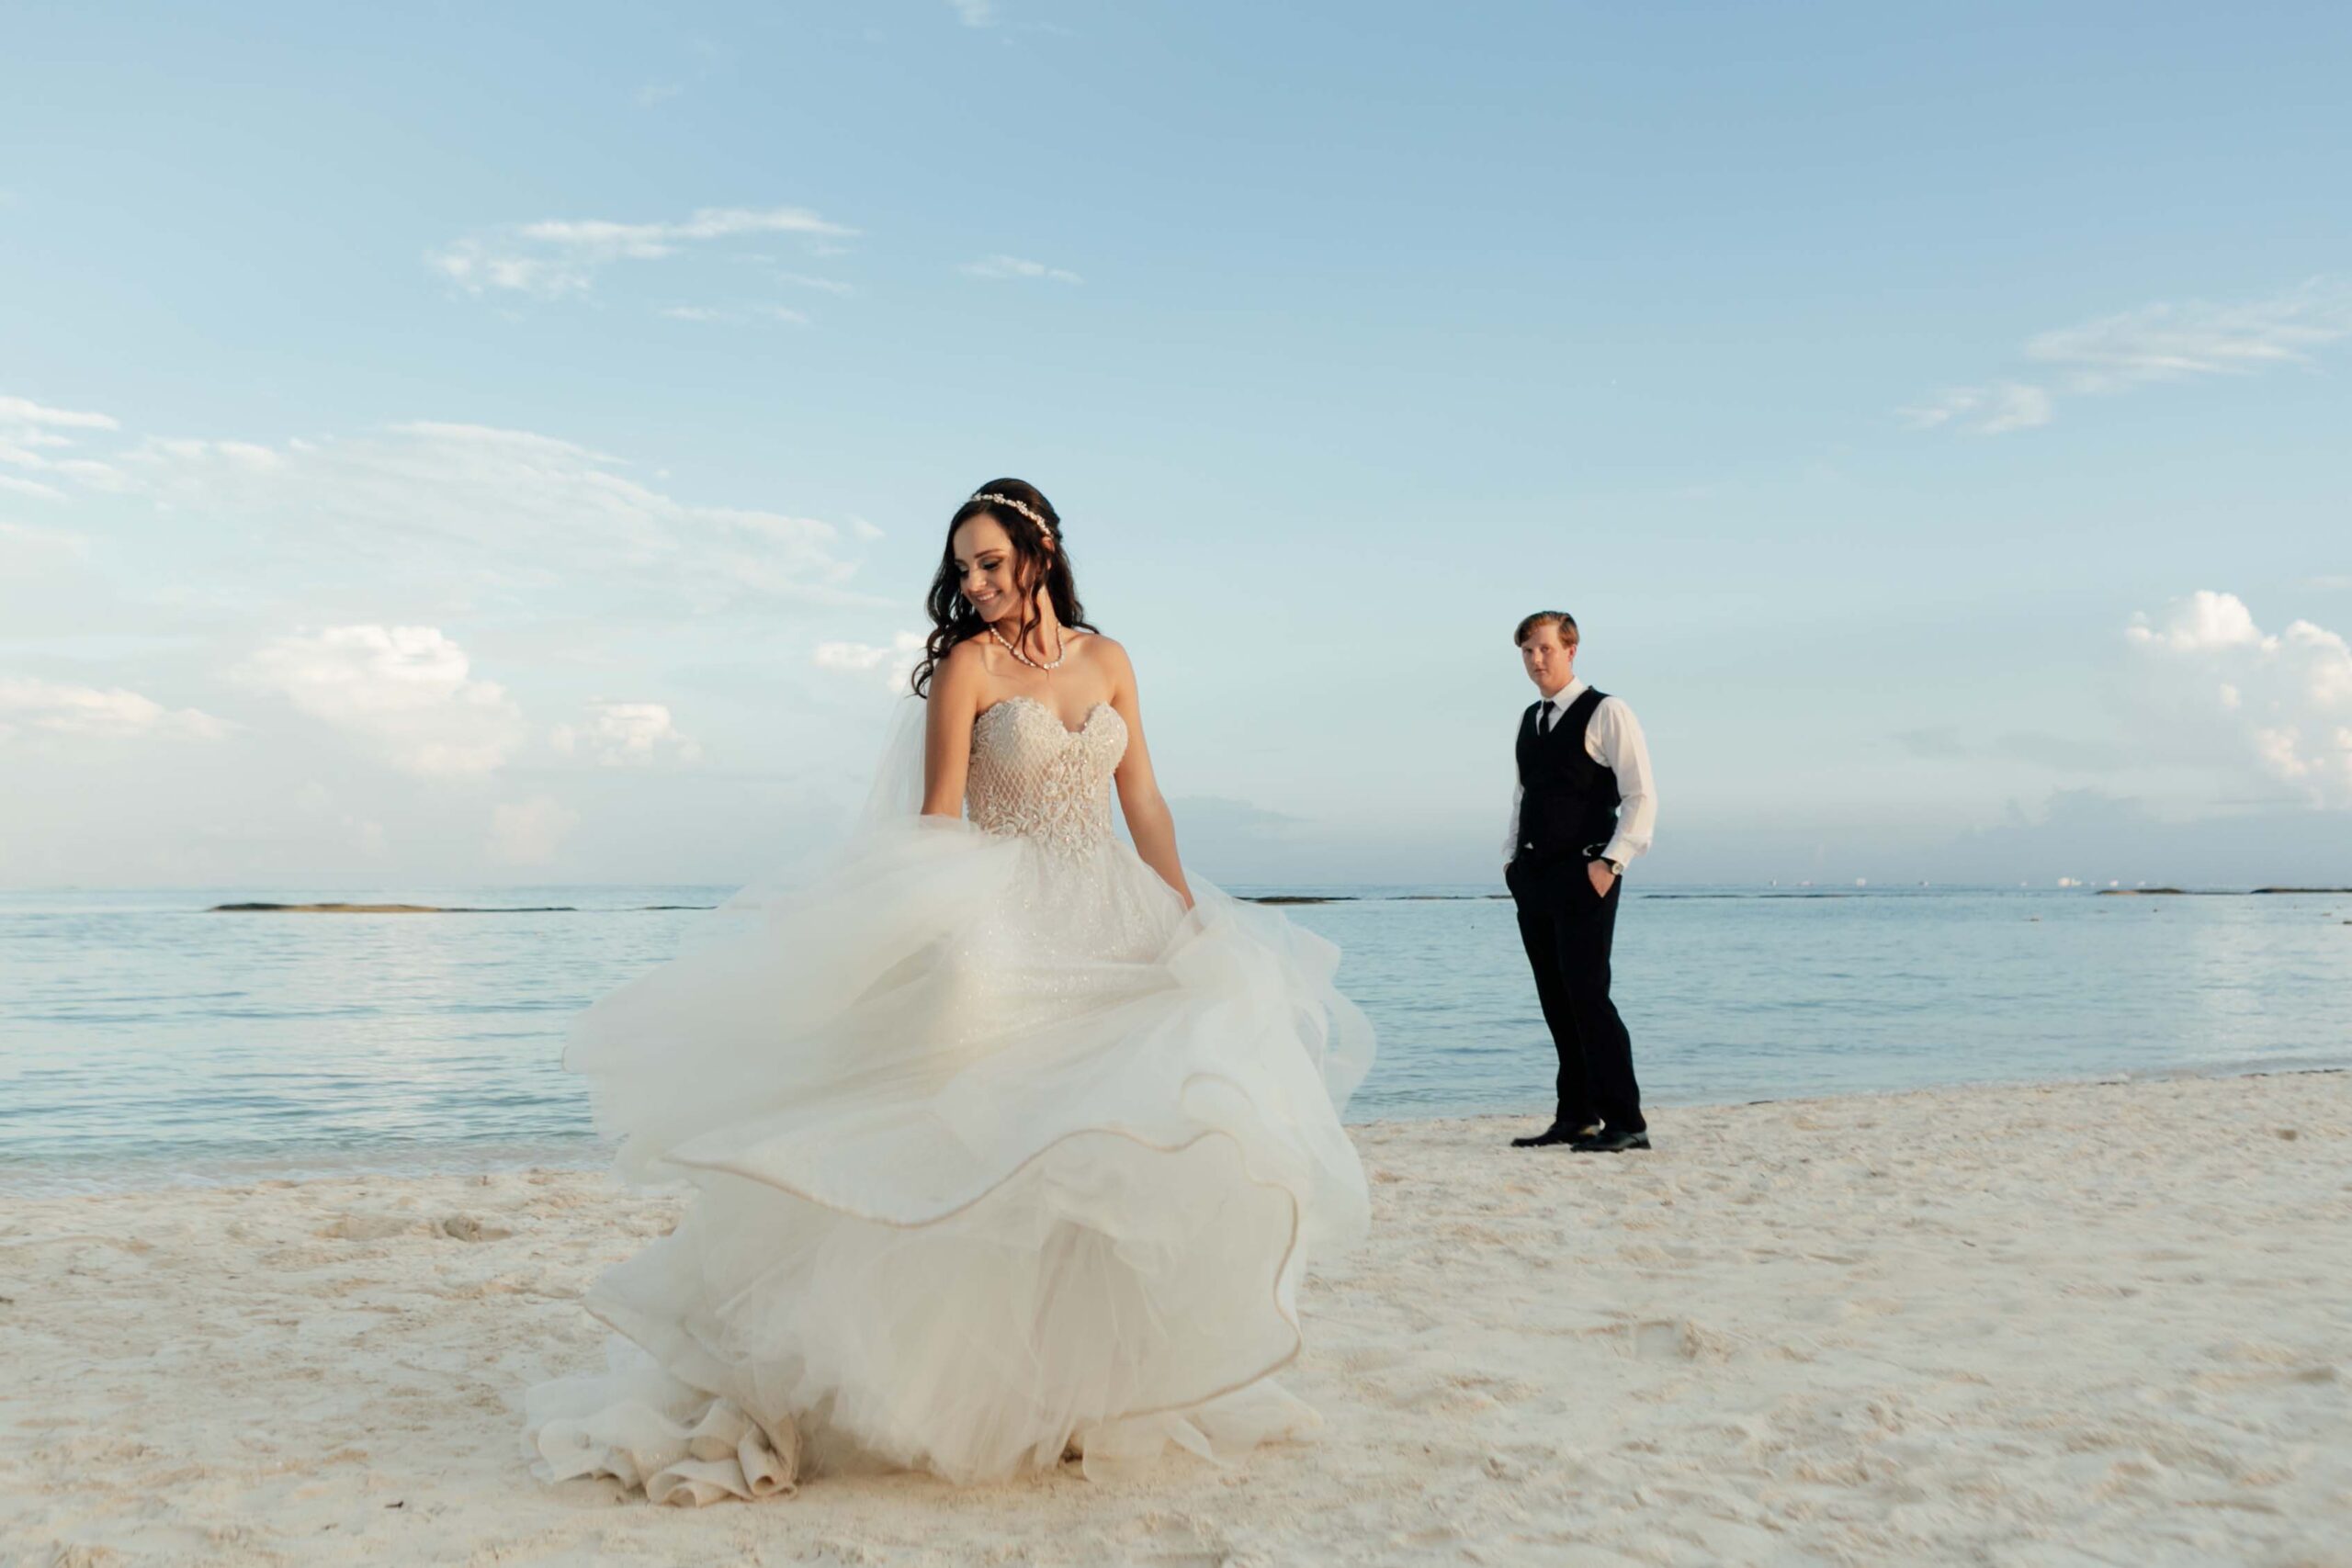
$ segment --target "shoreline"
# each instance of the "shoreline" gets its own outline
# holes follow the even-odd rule
[[[623,1190],[602,1171],[543,1168],[463,1176],[369,1177],[16,1201],[0,1212],[0,1538],[28,1561],[357,1563],[400,1568],[467,1561],[1101,1564],[1166,1553],[1205,1562],[1524,1561],[1582,1562],[2328,1562],[2352,1534],[2352,1075],[2301,1072],[1949,1089],[1658,1111],[1655,1151],[1610,1156],[1504,1148],[1497,1117],[1353,1124],[1374,1198],[1372,1239],[1353,1254],[1313,1261],[1302,1300],[1309,1346],[1283,1384],[1324,1414],[1318,1440],[1264,1449],[1230,1472],[1173,1458],[1136,1482],[1089,1483],[1067,1471],[964,1492],[916,1475],[813,1477],[796,1498],[682,1512],[616,1502],[609,1483],[536,1483],[518,1452],[519,1393],[535,1380],[598,1363],[604,1335],[577,1304],[586,1281],[673,1224],[674,1195]]]
[[[0,1199],[37,1201],[207,1191],[359,1179],[463,1179],[539,1170],[595,1174],[610,1168],[614,1147],[584,1134],[574,1143],[501,1144],[486,1140],[349,1151],[348,1159],[320,1154],[261,1155],[200,1161],[172,1167],[173,1179],[146,1180],[167,1164],[165,1156],[128,1156],[120,1164],[140,1168],[133,1181],[60,1184],[51,1173],[88,1166],[89,1159],[0,1161]],[[2124,1085],[2352,1075],[2352,1048],[2341,1065],[2189,1065],[2041,1078],[1986,1078],[1879,1089],[1850,1089],[1830,1093],[1697,1100],[1662,1098],[1646,1101],[1646,1111],[1657,1114],[1775,1106],[1825,1106],[1915,1096]],[[1524,1109],[1442,1110],[1424,1114],[1392,1114],[1342,1122],[1351,1135],[1440,1123],[1515,1125],[1547,1119],[1546,1110],[1532,1101]]]
[[[0,914],[38,915],[110,899],[141,900],[134,912],[155,914],[599,914],[717,911],[750,884],[730,882],[709,884],[604,884],[445,886],[398,893],[382,889],[307,889],[290,897],[272,888],[39,886],[0,888]],[[1742,900],[1850,899],[1944,897],[2086,898],[2352,897],[2352,886],[2278,884],[2218,886],[2157,883],[2109,886],[2088,879],[2060,884],[1928,882],[1864,878],[1859,882],[1769,879],[1752,882],[1643,879],[1629,888],[1629,897],[1640,898]],[[1238,900],[1273,905],[1506,902],[1510,896],[1495,883],[1315,883],[1289,886],[1246,882],[1224,885]],[[611,895],[657,895],[646,902],[618,902]],[[45,909],[42,899],[62,900],[61,909]]]

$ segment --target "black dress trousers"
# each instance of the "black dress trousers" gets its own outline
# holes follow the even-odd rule
[[[1544,1016],[1558,1054],[1557,1116],[1571,1128],[1603,1122],[1613,1132],[1646,1131],[1627,1031],[1611,998],[1611,951],[1623,877],[1616,879],[1606,897],[1594,893],[1588,859],[1574,854],[1532,861],[1525,857],[1512,862],[1506,874]]]

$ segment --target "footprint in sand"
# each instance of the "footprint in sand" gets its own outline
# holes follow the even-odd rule
[[[416,1229],[420,1222],[413,1215],[357,1213],[348,1213],[337,1216],[317,1234],[326,1237],[360,1242],[380,1241]]]
[[[437,1228],[442,1235],[465,1242],[478,1242],[505,1238],[514,1234],[511,1227],[473,1214],[459,1213],[444,1216],[437,1223]]]

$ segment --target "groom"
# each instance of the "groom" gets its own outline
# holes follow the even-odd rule
[[[1656,813],[1655,792],[1645,739],[1630,707],[1575,677],[1577,624],[1565,612],[1546,611],[1526,616],[1514,634],[1525,670],[1541,695],[1521,718],[1517,743],[1518,778],[1504,869],[1544,1015],[1559,1055],[1555,1122],[1542,1134],[1513,1139],[1514,1147],[1565,1145],[1575,1151],[1609,1153],[1650,1147],[1632,1061],[1629,1035],[1610,998],[1611,941],[1625,865],[1649,847]]]

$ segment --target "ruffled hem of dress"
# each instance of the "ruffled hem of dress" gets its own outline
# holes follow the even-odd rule
[[[1021,1177],[1059,1150],[1087,1138],[1115,1138],[1162,1156],[1181,1156],[1212,1140],[1224,1139],[1236,1148],[1246,1179],[1262,1190],[1282,1193],[1289,1212],[1288,1237],[1268,1283],[1269,1301],[1291,1339],[1288,1348],[1271,1363],[1238,1380],[1155,1406],[1122,1413],[1118,1419],[1134,1419],[1197,1408],[1271,1378],[1295,1360],[1304,1348],[1303,1328],[1295,1311],[1282,1301],[1282,1284],[1297,1258],[1304,1207],[1296,1191],[1286,1184],[1253,1173],[1249,1147],[1238,1134],[1223,1128],[1207,1128],[1176,1143],[1160,1143],[1127,1129],[1108,1126],[1076,1129],[1052,1139],[977,1193],[935,1214],[906,1221],[862,1212],[755,1171],[716,1161],[705,1162],[673,1156],[674,1163],[740,1176],[847,1219],[905,1230],[920,1230],[945,1224],[1000,1196]],[[637,1337],[600,1311],[592,1296],[586,1309],[618,1332]]]
[[[809,1411],[755,1416],[727,1393],[707,1386],[728,1358],[677,1314],[643,1312],[598,1290],[582,1305],[616,1334],[607,1372],[559,1380],[531,1391],[524,1449],[543,1481],[605,1475],[659,1503],[694,1506],[789,1495],[797,1488],[811,1436],[799,1426]],[[1282,1199],[1288,1235],[1263,1280],[1262,1302],[1285,1343],[1264,1361],[1149,1405],[1104,1413],[1026,1450],[1035,1463],[1005,1469],[970,1470],[940,1454],[908,1450],[901,1439],[831,1419],[827,1447],[894,1467],[914,1466],[959,1483],[999,1481],[1024,1468],[1049,1469],[1073,1452],[1088,1480],[1125,1479],[1175,1447],[1213,1464],[1228,1465],[1264,1442],[1300,1438],[1321,1425],[1321,1416],[1273,1382],[1304,1351],[1304,1331],[1295,1308],[1283,1299],[1285,1282],[1298,1258],[1303,1204],[1291,1187],[1254,1173],[1249,1145],[1230,1130],[1207,1128],[1174,1144],[1157,1141],[1123,1127],[1073,1129],[1045,1145],[980,1191],[939,1213],[911,1220],[859,1213],[758,1172],[686,1160],[690,1168],[741,1178],[844,1220],[914,1232],[949,1226],[1000,1197],[1054,1153],[1090,1139],[1109,1139],[1158,1156],[1179,1156],[1216,1140],[1230,1145],[1245,1180]]]

